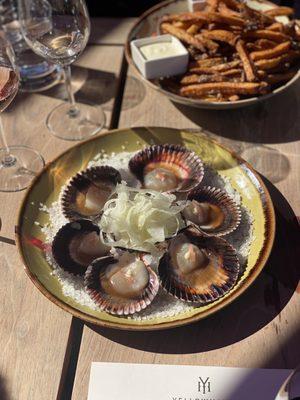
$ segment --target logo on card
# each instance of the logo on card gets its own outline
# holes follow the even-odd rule
[[[209,377],[205,378],[199,377],[198,386],[198,392],[202,393],[203,394],[210,393],[211,391],[211,386],[210,379]]]

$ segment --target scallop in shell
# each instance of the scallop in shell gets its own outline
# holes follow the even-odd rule
[[[54,259],[59,266],[65,270],[74,274],[83,274],[94,259],[105,256],[110,252],[110,248],[102,243],[100,235],[100,230],[98,226],[94,224],[89,220],[79,220],[70,222],[63,226],[57,233],[52,244],[52,252]]]
[[[63,214],[70,220],[76,220],[82,218],[94,219],[100,216],[102,210],[104,205],[113,192],[115,187],[121,180],[120,173],[114,168],[107,166],[102,166],[98,167],[92,167],[75,175],[70,181],[62,195],[61,201]]]
[[[187,199],[191,201],[189,203],[182,212],[183,217],[188,221],[195,225],[203,232],[208,235],[223,236],[232,232],[237,228],[240,223],[241,217],[241,213],[240,208],[228,194],[220,189],[214,188],[209,186],[207,187],[202,187],[196,188],[189,193]]]
[[[223,296],[230,291],[237,281],[239,270],[239,264],[236,252],[232,246],[222,238],[205,236],[191,230],[187,230],[170,241],[168,250],[160,260],[158,270],[160,279],[164,289],[177,298],[189,302],[194,302],[205,304],[214,301]]]
[[[172,145],[166,144],[164,145],[156,145],[148,147],[134,155],[129,162],[130,171],[138,178],[144,188],[164,192],[188,192],[200,183],[204,174],[203,164],[200,158],[193,152],[179,145]]]
[[[153,300],[157,293],[159,288],[159,281],[157,276],[152,269],[143,262],[139,254],[136,253],[124,252],[119,258],[109,257],[100,258],[94,261],[88,268],[84,278],[86,290],[101,310],[112,314],[121,315],[130,315],[145,309]]]

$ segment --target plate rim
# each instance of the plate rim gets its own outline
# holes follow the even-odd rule
[[[130,331],[154,331],[179,327],[199,321],[212,315],[229,305],[244,293],[254,282],[260,274],[265,266],[272,250],[275,238],[276,228],[276,218],[273,203],[270,194],[259,173],[246,161],[236,153],[213,138],[205,136],[205,138],[230,153],[232,157],[236,159],[249,177],[248,170],[255,177],[263,191],[265,198],[265,203],[263,206],[265,217],[266,235],[258,259],[244,283],[237,290],[213,307],[203,312],[183,319],[153,324],[149,323],[141,325],[138,324],[134,325],[109,321],[105,321],[81,311],[59,299],[53,294],[41,283],[36,275],[31,271],[27,262],[23,251],[21,230],[23,225],[22,218],[29,196],[36,183],[61,157],[86,143],[98,140],[103,136],[107,136],[113,133],[118,132],[127,131],[133,129],[158,129],[173,130],[179,132],[189,132],[189,128],[185,129],[181,129],[158,126],[139,126],[135,127],[119,128],[104,132],[99,136],[95,136],[74,145],[62,152],[52,160],[46,163],[42,170],[35,177],[26,191],[18,211],[15,229],[15,237],[17,249],[26,273],[30,280],[45,297],[60,308],[83,321],[101,327]],[[193,134],[197,134],[197,131],[190,131]]]
[[[130,40],[132,33],[143,20],[154,12],[173,3],[184,0],[165,0],[150,8],[143,13],[141,15],[133,25],[130,30],[126,38],[125,46],[125,57],[127,62],[139,79],[151,88],[165,96],[176,103],[197,108],[210,109],[231,109],[244,107],[254,105],[269,99],[285,91],[299,79],[300,75],[300,67],[293,78],[292,78],[283,85],[264,95],[255,97],[250,97],[245,99],[232,102],[211,102],[184,97],[171,92],[155,84],[150,80],[145,78],[138,69],[135,64],[131,55]],[[273,2],[266,0],[254,0],[260,3],[267,3],[276,6]]]

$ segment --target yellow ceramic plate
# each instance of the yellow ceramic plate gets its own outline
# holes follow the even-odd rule
[[[65,310],[86,321],[94,324],[122,329],[141,330],[151,330],[177,326],[189,323],[204,318],[222,308],[242,294],[256,278],[264,266],[270,253],[273,243],[275,231],[275,220],[273,206],[268,191],[255,171],[243,160],[229,150],[205,136],[199,134],[167,128],[134,128],[111,131],[73,147],[48,164],[31,185],[26,195],[19,213],[17,235],[17,244],[27,273],[33,282],[46,297]],[[57,278],[51,274],[51,267],[47,262],[43,252],[38,246],[45,239],[39,227],[35,222],[43,225],[48,222],[48,215],[38,210],[40,202],[48,206],[58,198],[61,188],[70,177],[80,170],[86,168],[88,162],[102,150],[109,154],[113,152],[122,152],[122,146],[126,146],[126,151],[137,151],[144,145],[154,144],[165,143],[181,144],[194,151],[202,158],[204,162],[212,167],[224,178],[229,181],[232,186],[241,196],[241,204],[253,215],[253,240],[249,248],[248,262],[244,273],[235,287],[221,299],[204,307],[192,308],[176,316],[143,320],[136,320],[118,317],[83,306],[71,298],[64,295],[60,284]]]

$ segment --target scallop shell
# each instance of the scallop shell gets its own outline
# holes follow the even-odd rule
[[[199,202],[209,203],[218,207],[219,207],[222,212],[224,219],[219,226],[208,228],[210,227],[199,226],[193,223],[190,223],[197,226],[200,231],[207,235],[214,236],[223,236],[228,234],[232,232],[239,226],[241,219],[241,212],[240,208],[232,198],[224,191],[220,189],[208,186],[206,187],[198,187],[191,191],[188,195],[187,200],[195,200]]]
[[[80,244],[82,244],[83,235],[95,232],[100,237],[100,230],[98,226],[94,224],[89,220],[83,220],[73,221],[68,223],[61,228],[57,233],[52,244],[52,250],[53,258],[60,267],[67,271],[76,275],[80,274],[82,275],[90,264],[94,259],[105,255],[109,252],[110,248],[107,246],[107,253],[105,251],[105,246],[99,250],[99,253],[92,255],[80,250]]]
[[[121,316],[124,315],[130,315],[139,312],[147,307],[152,302],[159,290],[159,280],[156,274],[149,266],[145,265],[149,273],[149,279],[148,286],[140,296],[132,299],[114,296],[106,292],[101,282],[101,278],[104,277],[105,270],[110,264],[114,264],[116,261],[115,257],[110,256],[97,259],[87,269],[84,279],[86,290],[90,296],[102,311],[108,312],[108,313]]]
[[[150,171],[156,166],[165,168],[171,170],[181,181],[179,185],[176,189],[170,190],[170,192],[187,192],[194,188],[202,181],[204,174],[204,170],[202,160],[193,152],[179,145],[174,145],[166,144],[164,145],[155,145],[148,147],[134,155],[129,162],[130,171],[135,175],[142,185],[144,185],[144,172],[146,167]]]
[[[159,263],[158,271],[161,283],[164,289],[173,296],[183,301],[190,302],[196,302],[202,305],[212,302],[223,296],[233,288],[237,281],[239,272],[239,263],[235,249],[226,241],[222,238],[206,236],[190,231],[185,231],[184,235],[189,239],[189,241],[208,253],[210,257],[217,257],[219,260],[218,268],[214,265],[209,264],[203,268],[210,268],[207,272],[207,276],[203,276],[207,279],[207,284],[199,290],[199,288],[190,286],[185,280],[184,275],[177,271],[172,265],[170,253],[170,245],[168,250],[161,259]],[[221,275],[223,281],[221,285],[216,283]]]
[[[94,213],[89,213],[89,210],[84,210],[84,206],[80,202],[84,200],[84,197],[89,187],[95,182],[112,183],[114,186],[121,181],[121,174],[115,169],[108,166],[100,166],[98,167],[92,167],[76,174],[70,181],[63,193],[61,199],[62,209],[63,213],[68,219],[72,221],[83,218],[91,219],[95,219],[101,215],[102,209]]]

